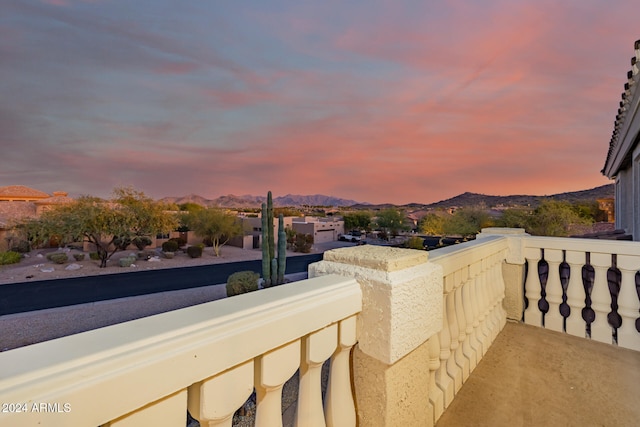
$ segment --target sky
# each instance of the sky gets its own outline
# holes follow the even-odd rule
[[[635,40],[640,38],[637,24],[638,0],[393,0],[333,1],[1,0],[0,5],[0,185],[24,185],[50,193],[57,191],[108,197],[116,186],[131,186],[154,198],[195,194],[210,198],[228,194],[323,194],[371,203],[431,203],[468,192],[496,195],[526,194],[543,195],[588,189],[612,182],[601,175]]]

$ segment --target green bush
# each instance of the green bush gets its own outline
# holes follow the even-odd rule
[[[176,252],[179,248],[179,243],[174,240],[168,240],[162,244],[162,248],[163,252]]]
[[[258,290],[258,281],[260,276],[258,273],[251,271],[240,271],[242,272],[237,272],[230,275],[227,281],[226,288],[228,298],[229,297]]]
[[[202,257],[204,247],[203,243],[198,245],[190,246],[187,249],[187,254],[192,258],[197,258]]]
[[[30,243],[27,241],[22,240],[16,245],[11,248],[10,251],[15,252],[22,254],[30,252],[31,248]]]
[[[136,257],[134,256],[126,256],[128,257],[123,257],[119,259],[119,263],[120,267],[129,267],[136,262]]]
[[[170,238],[169,241],[173,241],[177,243],[179,248],[185,246],[187,243],[186,239],[181,237],[173,237],[175,238]]]
[[[404,245],[405,248],[422,250],[424,247],[423,243],[424,239],[416,236],[411,236],[413,237],[408,238]]]
[[[15,251],[7,251],[5,252],[0,252],[0,265],[5,265],[19,263],[22,257],[23,256],[19,253]]]
[[[65,253],[55,252],[57,253],[52,253],[46,257],[51,261],[57,264],[63,264],[68,261],[68,257],[66,253]]]
[[[92,260],[100,261],[100,257],[98,253],[96,252],[91,252],[89,254],[89,258]]]
[[[77,253],[73,254],[73,256],[76,261],[81,261],[85,259],[85,254],[83,253]]]
[[[132,242],[138,249],[142,251],[147,246],[151,245],[152,241],[149,237],[145,236],[136,236],[132,241]]]

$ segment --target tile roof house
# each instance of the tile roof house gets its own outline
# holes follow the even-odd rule
[[[640,64],[640,39],[634,43],[635,54],[631,59],[631,69],[627,74],[627,79],[616,116],[608,153],[602,172],[607,177],[615,180],[616,193],[615,202],[616,228],[624,230],[633,236],[633,240],[640,241],[640,111],[640,92],[637,88],[640,78],[639,68]]]
[[[35,218],[55,204],[67,203],[73,200],[66,193],[61,191],[55,192],[51,195],[47,193],[21,185],[12,185],[10,186],[0,187],[0,251],[8,250],[17,238],[11,230],[16,223],[27,218]]]

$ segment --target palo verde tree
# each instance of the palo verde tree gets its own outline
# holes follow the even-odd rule
[[[150,199],[141,192],[128,188],[116,188],[113,193],[113,198],[107,201],[91,196],[83,196],[70,203],[57,206],[45,212],[38,218],[23,224],[26,231],[34,236],[46,240],[54,237],[58,239],[61,245],[72,242],[86,241],[94,245],[99,258],[101,268],[106,267],[107,260],[118,250],[123,250],[138,238],[147,237],[162,232],[169,232],[177,226],[177,220],[175,216],[165,211],[163,205]]]
[[[409,228],[404,222],[404,215],[402,211],[393,208],[389,208],[380,211],[377,216],[375,221],[378,227],[383,231],[393,236],[397,236],[401,230],[406,230]]]
[[[364,230],[369,231],[371,227],[371,213],[367,211],[356,211],[343,214],[344,225],[345,231],[352,230]]]
[[[235,215],[228,213],[221,209],[217,208],[209,208],[192,211],[182,217],[184,224],[197,235],[205,239],[209,239],[212,243],[215,256],[220,256],[221,248],[232,238],[243,234],[242,224]]]

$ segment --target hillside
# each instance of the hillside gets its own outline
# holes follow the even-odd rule
[[[398,206],[407,209],[412,210],[442,208],[457,207],[466,207],[483,205],[489,208],[495,207],[536,206],[544,199],[550,199],[567,201],[573,203],[584,201],[587,202],[603,198],[613,198],[615,193],[613,184],[606,185],[587,190],[572,192],[561,193],[547,196],[525,195],[496,196],[467,192],[448,199],[429,204],[412,203]],[[365,205],[357,205],[351,206],[355,209],[385,209],[397,206],[392,204]]]
[[[213,199],[207,199],[198,195],[190,194],[190,195],[179,197],[166,197],[160,200],[165,203],[173,203],[177,204],[190,203],[195,203],[203,206],[212,207],[239,208],[259,208],[263,202],[266,202],[266,196],[254,196],[250,195],[236,196],[231,194]],[[318,194],[314,195],[289,195],[274,197],[273,202],[275,207],[296,206],[332,206],[337,207],[357,205],[356,201]]]
[[[610,184],[582,191],[562,193],[546,196],[524,195],[496,196],[467,192],[451,198],[430,204],[413,203],[400,206],[407,209],[421,209],[476,206],[483,205],[489,207],[536,206],[540,201],[547,198],[566,201],[573,203],[584,201],[593,201],[597,199],[614,197],[614,184]],[[289,195],[274,197],[274,206],[282,207],[287,206],[319,206],[352,207],[356,209],[383,209],[398,206],[389,203],[373,205],[359,202],[352,200],[323,195]],[[212,207],[239,208],[259,208],[267,197],[247,195],[237,196],[231,194],[213,199],[207,199],[198,195],[190,194],[182,197],[165,197],[159,201],[178,204],[189,203],[195,203],[203,206]]]

